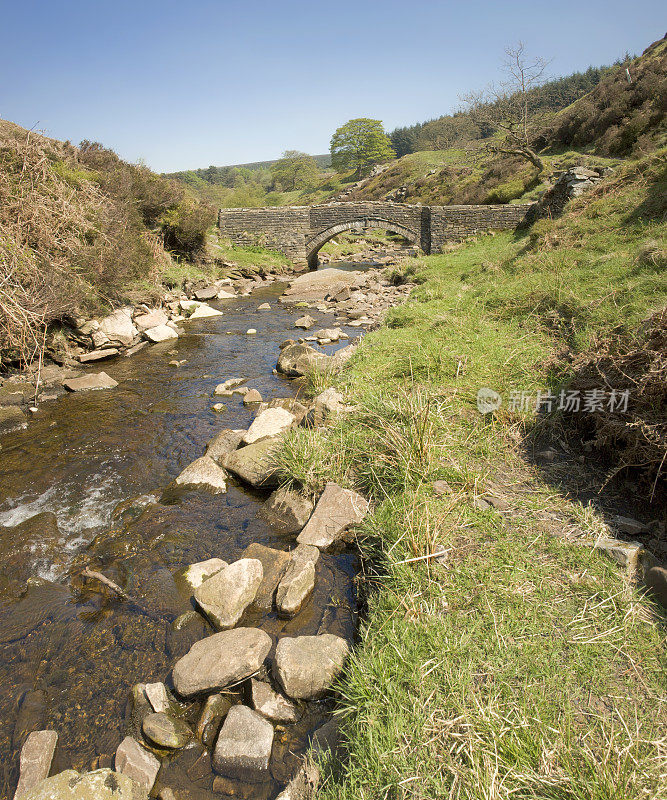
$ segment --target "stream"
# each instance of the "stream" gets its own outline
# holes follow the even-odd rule
[[[204,453],[207,442],[222,428],[248,428],[255,412],[237,395],[224,399],[227,411],[212,411],[214,386],[230,377],[242,377],[266,399],[295,396],[296,385],[273,372],[282,340],[299,337],[293,321],[304,312],[277,302],[285,284],[273,283],[244,297],[210,303],[224,312],[222,316],[182,323],[187,333],[176,340],[147,347],[130,358],[121,356],[89,370],[104,370],[120,384],[113,390],[69,394],[42,405],[26,429],[2,438],[0,454],[0,533],[3,556],[0,571],[0,797],[11,798],[17,781],[20,748],[28,731],[51,727],[60,738],[52,773],[71,767],[83,771],[112,765],[116,748],[128,731],[128,697],[136,682],[167,681],[172,665],[194,642],[214,631],[196,614],[177,630],[172,620],[193,609],[190,590],[177,573],[189,564],[216,556],[232,562],[253,542],[284,550],[294,547],[294,537],[281,536],[256,514],[269,492],[254,491],[231,479],[226,494],[172,488],[171,483],[183,468]],[[328,718],[329,702],[309,703],[298,723],[276,733],[269,786],[228,786],[213,774],[202,747],[183,751],[162,772],[157,785],[182,790],[181,798],[274,797],[293,772],[313,730]],[[238,625],[260,626],[272,636],[331,632],[352,640],[357,625],[353,580],[359,566],[352,552],[320,557],[314,594],[294,620],[277,619],[276,613],[249,609]],[[81,570],[89,564],[117,582],[154,612],[149,617],[80,578]],[[331,314],[311,310],[320,328],[340,325],[352,339],[360,330],[346,327]],[[184,707],[184,717],[195,725],[198,711]],[[322,347],[328,354],[349,342]],[[168,363],[174,359],[186,361],[178,368]],[[257,328],[256,336],[245,335],[247,328]],[[256,309],[268,301],[272,310]]]

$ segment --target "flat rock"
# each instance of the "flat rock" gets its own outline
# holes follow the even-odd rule
[[[337,342],[341,337],[343,333],[340,328],[333,328],[331,329],[322,329],[316,332],[314,335],[318,340],[326,340],[329,342]]]
[[[280,435],[294,425],[296,421],[296,417],[290,412],[283,408],[267,408],[256,416],[247,432],[244,435],[242,441],[247,445],[252,444],[267,438],[273,438]]]
[[[239,704],[230,709],[220,731],[213,756],[213,769],[227,777],[252,782],[260,782],[269,779],[269,762],[272,748],[274,732],[272,724],[255,711]]]
[[[269,486],[278,484],[278,480],[273,454],[277,448],[280,440],[276,439],[265,439],[259,442],[240,448],[224,458],[222,463],[225,468],[252,486]]]
[[[196,299],[200,301],[204,301],[213,299],[217,297],[220,288],[216,285],[210,285],[210,286],[197,290],[194,294]]]
[[[155,755],[147,750],[135,739],[131,736],[127,736],[118,746],[115,757],[115,769],[135,782],[149,792],[152,788],[160,768],[160,761]]]
[[[192,732],[182,720],[174,718],[163,712],[150,713],[143,719],[142,732],[147,739],[160,747],[171,749],[180,749],[186,746],[192,737]]]
[[[63,386],[68,390],[73,392],[84,391],[109,389],[118,386],[118,382],[113,379],[105,372],[87,374],[79,377],[68,379],[63,382]]]
[[[0,435],[6,434],[18,430],[23,429],[27,427],[27,420],[23,411],[17,406],[0,407]]]
[[[154,343],[158,343],[178,338],[178,333],[174,328],[167,324],[163,324],[144,330],[143,335],[150,341]]]
[[[178,485],[204,486],[218,492],[225,492],[227,488],[227,474],[224,469],[217,464],[210,456],[206,455],[197,459],[182,471],[176,479]]]
[[[314,505],[311,499],[293,490],[283,487],[273,492],[263,505],[259,513],[271,526],[282,533],[294,534],[300,532],[307,522],[313,511]]]
[[[132,309],[124,308],[115,311],[100,321],[99,331],[105,334],[110,342],[119,343],[126,346],[131,345],[138,332],[132,320]]]
[[[27,793],[49,776],[58,736],[54,730],[38,730],[29,734],[22,747],[20,755],[20,773],[18,785],[14,796],[16,800]]]
[[[329,268],[308,272],[291,281],[289,288],[283,294],[283,298],[289,302],[312,301],[322,300],[329,294],[335,294],[346,286],[354,285],[361,276],[361,271],[347,271]]]
[[[252,678],[250,682],[250,702],[253,708],[260,714],[273,722],[284,723],[296,722],[298,715],[295,705],[278,693],[274,691],[268,683]]]
[[[279,583],[290,561],[290,553],[268,547],[254,542],[244,550],[242,555],[242,559],[256,559],[261,562],[263,573],[262,580],[255,596],[254,603],[258,608],[269,609],[273,606],[273,598]]]
[[[22,800],[148,800],[148,794],[145,788],[134,781],[128,775],[108,769],[101,769],[89,773],[81,774],[73,770],[67,770],[43,781],[20,799]]]
[[[297,538],[298,544],[309,544],[324,550],[340,539],[349,527],[362,521],[368,511],[369,505],[367,500],[352,490],[344,489],[338,485],[330,482],[326,486],[309,521]]]
[[[116,348],[105,348],[107,349],[96,350],[79,355],[78,359],[80,363],[89,363],[107,359],[119,354],[119,350]]]
[[[343,669],[349,650],[347,642],[343,639],[332,634],[324,634],[316,636],[302,636],[294,638],[285,637],[279,640],[276,650],[274,664],[274,674],[284,691],[289,697],[306,700],[320,698],[325,694]]]
[[[217,628],[223,630],[234,627],[247,607],[254,600],[262,581],[263,575],[262,563],[256,558],[242,558],[224,568],[203,582],[194,592],[195,601]]]
[[[193,644],[188,653],[177,662],[173,670],[173,681],[177,692],[184,697],[190,697],[206,692],[218,691],[243,680],[254,674],[260,669],[272,646],[272,639],[266,632],[253,628],[239,628],[232,630],[224,631],[205,638]]]
[[[189,317],[190,320],[221,316],[222,312],[204,303],[202,303],[197,306]]]
[[[156,682],[145,684],[144,691],[153,711],[158,712],[166,712],[169,708],[169,701],[165,684],[161,682]]]
[[[317,321],[311,316],[307,314],[298,319],[294,322],[295,327],[303,329],[308,331]]]
[[[220,558],[211,558],[206,560],[189,565],[184,571],[183,576],[192,589],[198,588],[204,581],[223,569],[229,564]]]
[[[313,591],[315,583],[315,566],[319,558],[319,549],[310,545],[299,545],[292,553],[289,565],[279,584],[276,594],[276,607],[281,616],[291,617],[297,614],[305,601]]]
[[[239,447],[245,431],[239,430],[224,429],[217,434],[214,438],[209,441],[206,450],[206,455],[211,458],[217,463],[221,463],[225,456],[233,452]]]
[[[134,317],[134,323],[138,330],[142,332],[149,329],[165,325],[170,320],[164,310],[156,309],[144,314]]]

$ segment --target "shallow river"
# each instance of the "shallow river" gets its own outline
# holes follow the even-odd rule
[[[0,527],[2,554],[0,577],[0,796],[11,797],[18,775],[18,752],[27,732],[47,726],[60,734],[56,767],[85,769],[111,765],[115,749],[127,731],[128,695],[134,683],[167,680],[173,663],[194,641],[212,632],[199,620],[176,632],[173,619],[192,608],[189,592],[173,576],[186,564],[216,556],[232,562],[253,541],[285,550],[294,546],[294,537],[281,537],[256,515],[268,492],[254,492],[231,480],[227,494],[175,490],[168,485],[186,465],[204,453],[207,442],[222,428],[247,428],[255,412],[243,406],[239,395],[224,399],[228,411],[212,412],[214,386],[230,377],[242,377],[267,400],[294,395],[296,387],[273,372],[282,340],[297,337],[293,322],[304,311],[282,306],[277,299],[284,285],[273,284],[246,297],[214,303],[224,316],[183,323],[187,333],[178,340],[148,347],[129,358],[121,356],[90,371],[106,370],[120,385],[113,390],[68,395],[44,404],[25,430],[2,438],[0,454]],[[327,632],[353,637],[356,621],[353,580],[357,565],[351,553],[320,558],[314,596],[293,621],[278,620],[274,613],[248,612],[239,624],[261,625],[270,635]],[[184,789],[183,797],[272,796],[287,779],[314,726],[326,719],[327,703],[311,703],[293,730],[277,733],[272,762],[273,783],[267,787],[232,787],[216,782],[201,757],[193,767],[194,753],[179,758],[165,771],[163,784]],[[90,563],[146,603],[152,616],[141,615],[126,604],[100,594],[98,585],[84,584],[78,575]],[[336,325],[333,315],[310,310],[321,328]],[[172,359],[187,360],[180,368],[168,365]],[[257,307],[268,300],[272,310],[257,311]],[[255,337],[244,333],[251,326],[259,331]],[[360,330],[342,327],[353,338]]]

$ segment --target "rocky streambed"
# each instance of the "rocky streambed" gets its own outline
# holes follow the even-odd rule
[[[272,798],[284,791],[310,746],[337,747],[330,689],[355,642],[357,554],[347,545],[347,530],[362,519],[368,507],[363,497],[330,484],[318,498],[280,489],[270,455],[291,426],[326,424],[328,416],[344,411],[345,400],[330,389],[313,403],[302,398],[296,378],[314,367],[337,370],[353,352],[358,336],[375,325],[387,307],[401,301],[410,287],[391,287],[380,271],[322,270],[302,275],[291,283],[257,282],[245,297],[206,298],[202,301],[220,313],[175,321],[177,334],[125,358],[121,353],[104,356],[109,388],[65,394],[38,408],[25,427],[0,440],[0,531],[4,556],[0,570],[0,748],[2,797],[12,798],[21,772],[23,792],[50,773],[52,797],[102,796],[116,780],[113,797],[214,798]],[[142,309],[144,315],[165,314],[169,323],[190,297],[168,299],[177,306]],[[86,365],[80,378],[90,378],[100,368]]]

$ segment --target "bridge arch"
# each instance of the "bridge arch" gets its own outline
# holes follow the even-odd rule
[[[318,266],[318,252],[324,244],[336,235],[345,231],[350,230],[362,232],[366,229],[373,228],[387,230],[402,236],[416,246],[420,247],[420,232],[413,231],[397,223],[382,218],[364,218],[338,223],[319,233],[306,243],[306,257],[309,268],[314,269]]]

